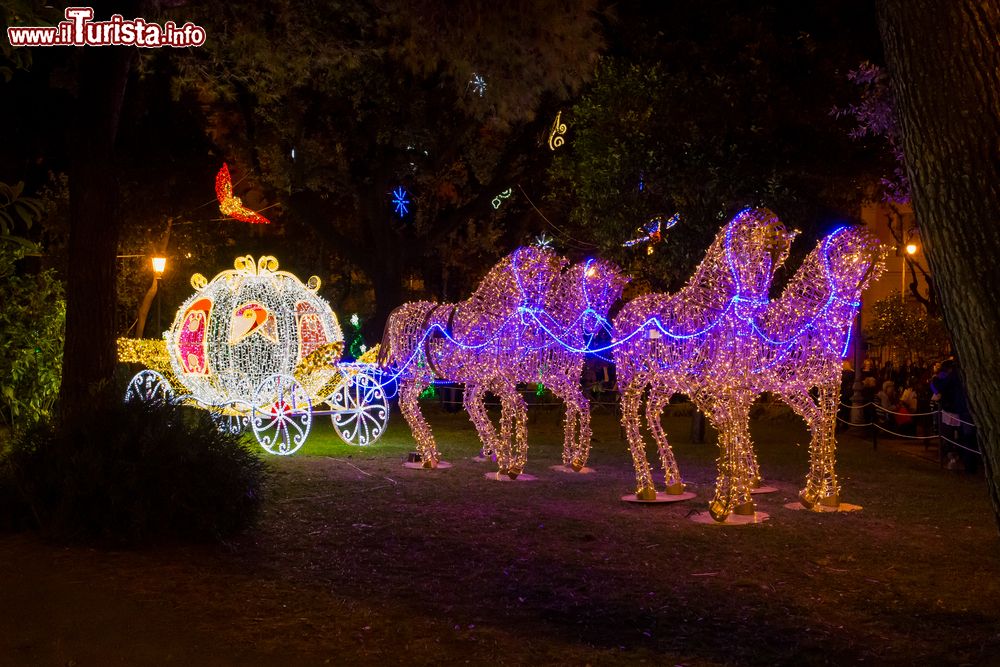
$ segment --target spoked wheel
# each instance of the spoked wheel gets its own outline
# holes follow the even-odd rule
[[[146,403],[166,404],[174,401],[174,392],[169,382],[158,372],[146,368],[135,375],[128,384],[124,397],[126,404],[135,401]]]
[[[353,445],[370,445],[379,439],[385,431],[389,417],[389,405],[385,390],[373,371],[367,369],[345,369],[344,378],[337,386],[328,400],[333,412],[331,416],[334,428],[345,443]]]
[[[268,377],[259,385],[255,394],[251,415],[250,425],[259,444],[270,454],[289,455],[293,454],[304,444],[310,429],[312,417],[312,408],[311,401],[302,387],[290,375],[275,374]]]
[[[250,421],[251,405],[239,401],[223,406],[214,406],[210,409],[213,421],[221,432],[227,432],[236,435],[242,434],[248,427]]]

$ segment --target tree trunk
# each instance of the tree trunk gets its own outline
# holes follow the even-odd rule
[[[62,419],[69,420],[89,408],[98,389],[110,387],[116,361],[115,326],[116,259],[119,227],[118,184],[113,160],[115,139],[127,80],[135,50],[124,47],[85,47],[81,53],[75,129],[72,140],[70,170],[70,207],[71,223],[68,252],[66,331],[62,383],[60,393]]]
[[[895,100],[915,212],[946,320],[961,362],[987,473],[989,491],[998,525],[1000,521],[1000,351],[1000,275],[995,268],[1000,252],[1000,73],[1000,3],[995,0],[879,0],[879,22]]]

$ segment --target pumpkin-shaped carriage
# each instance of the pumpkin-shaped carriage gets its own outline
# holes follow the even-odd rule
[[[211,410],[220,426],[239,433],[249,426],[261,446],[271,454],[292,455],[305,443],[314,416],[329,415],[339,436],[348,444],[367,445],[377,440],[385,430],[389,415],[388,395],[377,366],[366,362],[340,363],[344,345],[342,330],[328,303],[316,294],[321,282],[314,275],[305,285],[293,274],[279,270],[275,257],[238,257],[233,269],[221,272],[210,281],[196,273],[190,281],[196,292],[180,306],[170,330],[164,333],[169,370],[147,368],[134,376],[126,389],[126,400],[182,402]],[[177,395],[168,377],[188,391]]]

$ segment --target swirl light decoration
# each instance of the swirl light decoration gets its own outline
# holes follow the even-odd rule
[[[400,409],[412,430],[425,467],[435,468],[441,458],[432,433],[416,402],[422,390],[436,378],[465,383],[465,405],[486,450],[495,453],[500,471],[514,478],[523,471],[527,456],[526,406],[516,387],[518,383],[542,382],[567,403],[563,463],[581,470],[589,456],[590,438],[589,404],[580,386],[584,357],[595,339],[607,330],[606,312],[618,298],[627,280],[614,266],[599,259],[571,265],[547,247],[522,247],[495,265],[468,300],[454,304],[419,302],[404,304],[390,315],[381,347],[380,364],[394,366],[401,377],[399,393]],[[493,392],[501,398],[502,412],[499,434],[489,420],[482,400],[486,392]]]
[[[564,136],[568,129],[566,124],[561,122],[561,111],[558,111],[550,131],[548,139],[548,143],[550,150],[554,150],[563,145],[565,141]]]
[[[624,376],[623,419],[637,471],[638,497],[651,498],[655,493],[642,445],[638,411],[643,387],[651,386],[645,414],[666,471],[668,493],[679,493],[683,488],[677,466],[659,418],[672,393],[688,393],[719,430],[719,473],[710,512],[715,521],[725,521],[730,514],[751,515],[756,511],[750,493],[761,480],[749,433],[749,407],[764,390],[774,392],[804,418],[812,433],[809,474],[800,498],[808,508],[818,503],[836,506],[839,502],[839,488],[834,471],[834,430],[841,364],[862,290],[883,271],[882,248],[863,228],[840,228],[819,242],[778,300],[767,301],[766,294],[774,268],[785,258],[791,237],[769,210],[743,211],[721,233],[687,287],[676,295],[650,295],[627,305],[615,322],[624,332],[634,325],[645,331],[616,350],[619,378]],[[808,392],[818,387],[818,404]]]

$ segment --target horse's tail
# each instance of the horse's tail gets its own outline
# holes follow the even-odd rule
[[[378,366],[385,367],[393,363],[405,366],[407,353],[416,353],[416,347],[420,342],[420,338],[423,334],[422,328],[429,311],[438,305],[430,302],[410,302],[402,305],[393,310],[387,318],[377,360]]]

